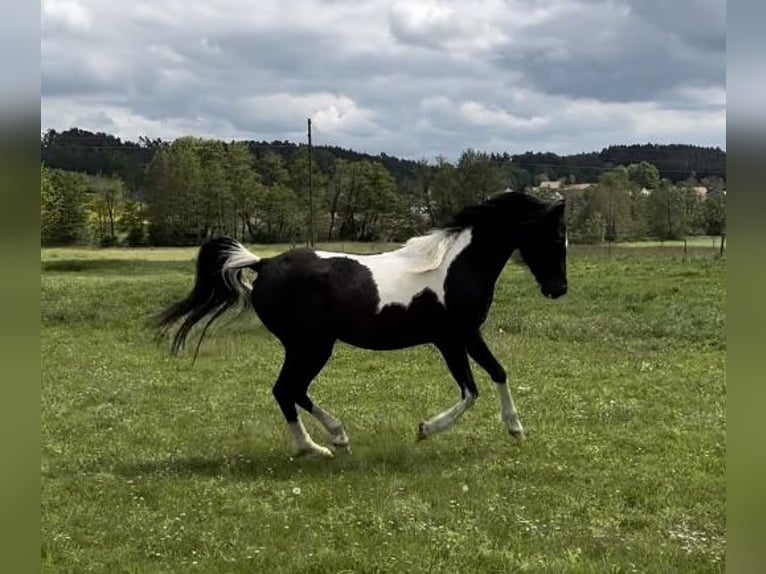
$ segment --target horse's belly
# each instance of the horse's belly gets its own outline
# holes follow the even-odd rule
[[[414,346],[432,341],[433,337],[431,333],[426,333],[419,330],[390,329],[386,328],[364,330],[356,328],[340,332],[338,338],[344,342],[357,347],[373,350],[389,350],[400,349]]]
[[[447,318],[446,309],[436,299],[434,293],[425,293],[417,297],[410,305],[389,304],[385,306],[378,312],[347,316],[338,326],[338,338],[345,342],[362,348],[383,350],[404,348],[434,341],[446,328]]]

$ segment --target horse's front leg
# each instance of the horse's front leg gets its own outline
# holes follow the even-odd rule
[[[522,426],[508,385],[506,372],[493,355],[482,338],[481,334],[478,330],[467,340],[467,349],[469,354],[490,376],[495,383],[501,407],[501,418],[506,425],[511,436],[519,440],[525,440],[525,434]]]

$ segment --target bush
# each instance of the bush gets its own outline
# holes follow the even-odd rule
[[[144,228],[139,226],[129,228],[125,241],[128,246],[133,247],[143,246],[147,244]]]
[[[116,246],[117,242],[117,237],[110,235],[103,235],[99,241],[99,246],[103,248]]]

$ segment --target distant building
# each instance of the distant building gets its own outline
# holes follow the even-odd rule
[[[704,199],[708,196],[708,191],[707,187],[703,186],[696,186],[692,188],[692,189],[699,199]]]
[[[543,181],[539,183],[538,189],[543,190],[558,190],[562,185],[562,181],[559,180],[555,181]]]
[[[562,180],[557,180],[555,181],[543,181],[536,187],[531,188],[534,191],[553,191],[565,193],[569,191],[582,191],[586,190],[592,186],[592,183],[585,183],[569,184]]]
[[[566,185],[565,189],[567,190],[578,191],[582,191],[586,190],[592,186],[594,184],[590,183],[579,183],[577,184],[572,184]]]
[[[707,198],[715,198],[721,196],[726,197],[726,189],[709,189],[707,192]]]

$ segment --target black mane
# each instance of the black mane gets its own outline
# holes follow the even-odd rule
[[[491,197],[482,203],[477,205],[468,206],[453,216],[444,229],[459,231],[478,224],[495,214],[501,209],[516,220],[522,220],[535,219],[547,210],[551,205],[531,195],[521,192],[502,192]]]

